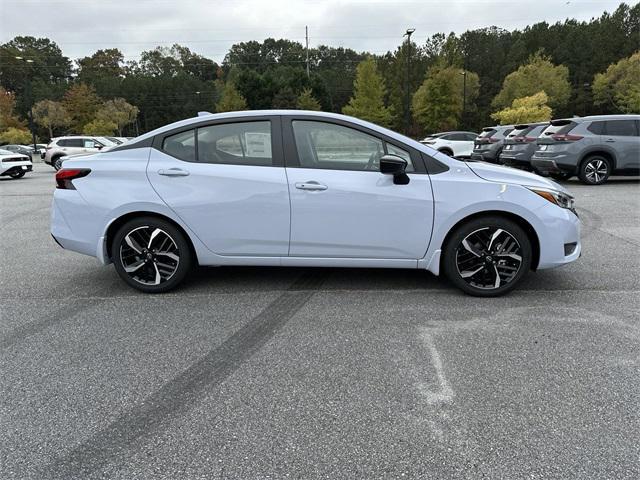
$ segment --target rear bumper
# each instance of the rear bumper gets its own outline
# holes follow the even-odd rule
[[[31,162],[19,162],[15,164],[13,163],[6,164],[8,163],[3,163],[2,168],[3,170],[0,176],[9,176],[13,174],[22,172],[26,173],[27,172],[31,172],[33,168]]]
[[[543,156],[534,154],[531,159],[531,165],[537,170],[542,173],[564,173],[577,174],[577,159],[574,155],[561,153],[556,155]]]

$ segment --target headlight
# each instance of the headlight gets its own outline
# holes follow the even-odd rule
[[[568,209],[574,211],[574,197],[571,196],[565,193],[549,189],[545,189],[528,187],[531,191],[562,208]]]

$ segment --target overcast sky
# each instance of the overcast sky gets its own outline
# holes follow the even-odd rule
[[[568,17],[584,20],[615,10],[621,2],[612,0],[560,0],[506,1],[486,0],[409,1],[377,0],[268,0],[264,1],[238,0],[0,0],[0,42],[4,43],[17,35],[45,36],[57,42],[65,54],[73,59],[88,55],[99,49],[118,47],[128,60],[137,60],[141,51],[177,42],[219,62],[233,43],[268,38],[286,38],[304,43],[305,24],[309,26],[310,45],[326,44],[380,53],[395,49],[402,40],[402,35],[409,26],[417,29],[412,39],[420,44],[436,32],[457,32],[494,25],[511,30],[541,21],[554,22]]]

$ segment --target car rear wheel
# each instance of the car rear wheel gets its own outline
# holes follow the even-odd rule
[[[512,290],[531,268],[532,250],[531,243],[526,233],[518,224],[506,218],[495,216],[488,216],[469,221],[456,229],[450,237],[443,251],[443,271],[452,283],[467,294],[482,297],[500,296]]]
[[[10,177],[14,179],[18,179],[23,177],[25,174],[25,172],[23,171],[17,171],[9,174]]]
[[[611,165],[608,159],[600,155],[594,155],[585,159],[580,166],[579,177],[582,182],[589,185],[601,185],[607,181],[611,172]]]
[[[53,159],[52,160],[52,165],[53,167],[56,171],[61,169],[62,168],[62,164],[61,157],[57,157]]]
[[[191,268],[192,262],[191,250],[186,238],[177,228],[168,222],[154,217],[143,217],[129,221],[118,230],[113,239],[111,251],[115,268],[120,277],[129,285],[146,293],[160,293],[169,291],[181,283]]]
[[[451,149],[447,148],[441,148],[443,149],[439,149],[438,151],[445,154],[446,155],[453,157],[453,152]]]

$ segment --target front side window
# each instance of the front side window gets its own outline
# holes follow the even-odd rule
[[[617,136],[637,136],[635,124],[634,120],[610,120],[606,122],[606,135]]]
[[[84,139],[83,142],[83,147],[86,148],[96,148],[100,145],[97,142],[92,139]]]
[[[408,162],[407,171],[413,171],[409,153],[404,150],[390,144],[386,144],[380,139],[355,129],[334,124],[314,121],[293,121],[293,128],[300,167],[338,170],[379,171],[379,161],[386,153],[404,158]]]
[[[198,150],[198,161],[206,163],[234,164],[239,165],[272,166],[271,121],[255,121],[253,122],[244,122],[216,125],[198,128],[197,132]]]
[[[195,144],[195,130],[189,130],[177,134],[166,137],[163,142],[162,150],[170,155],[182,160],[189,161],[196,161]]]

